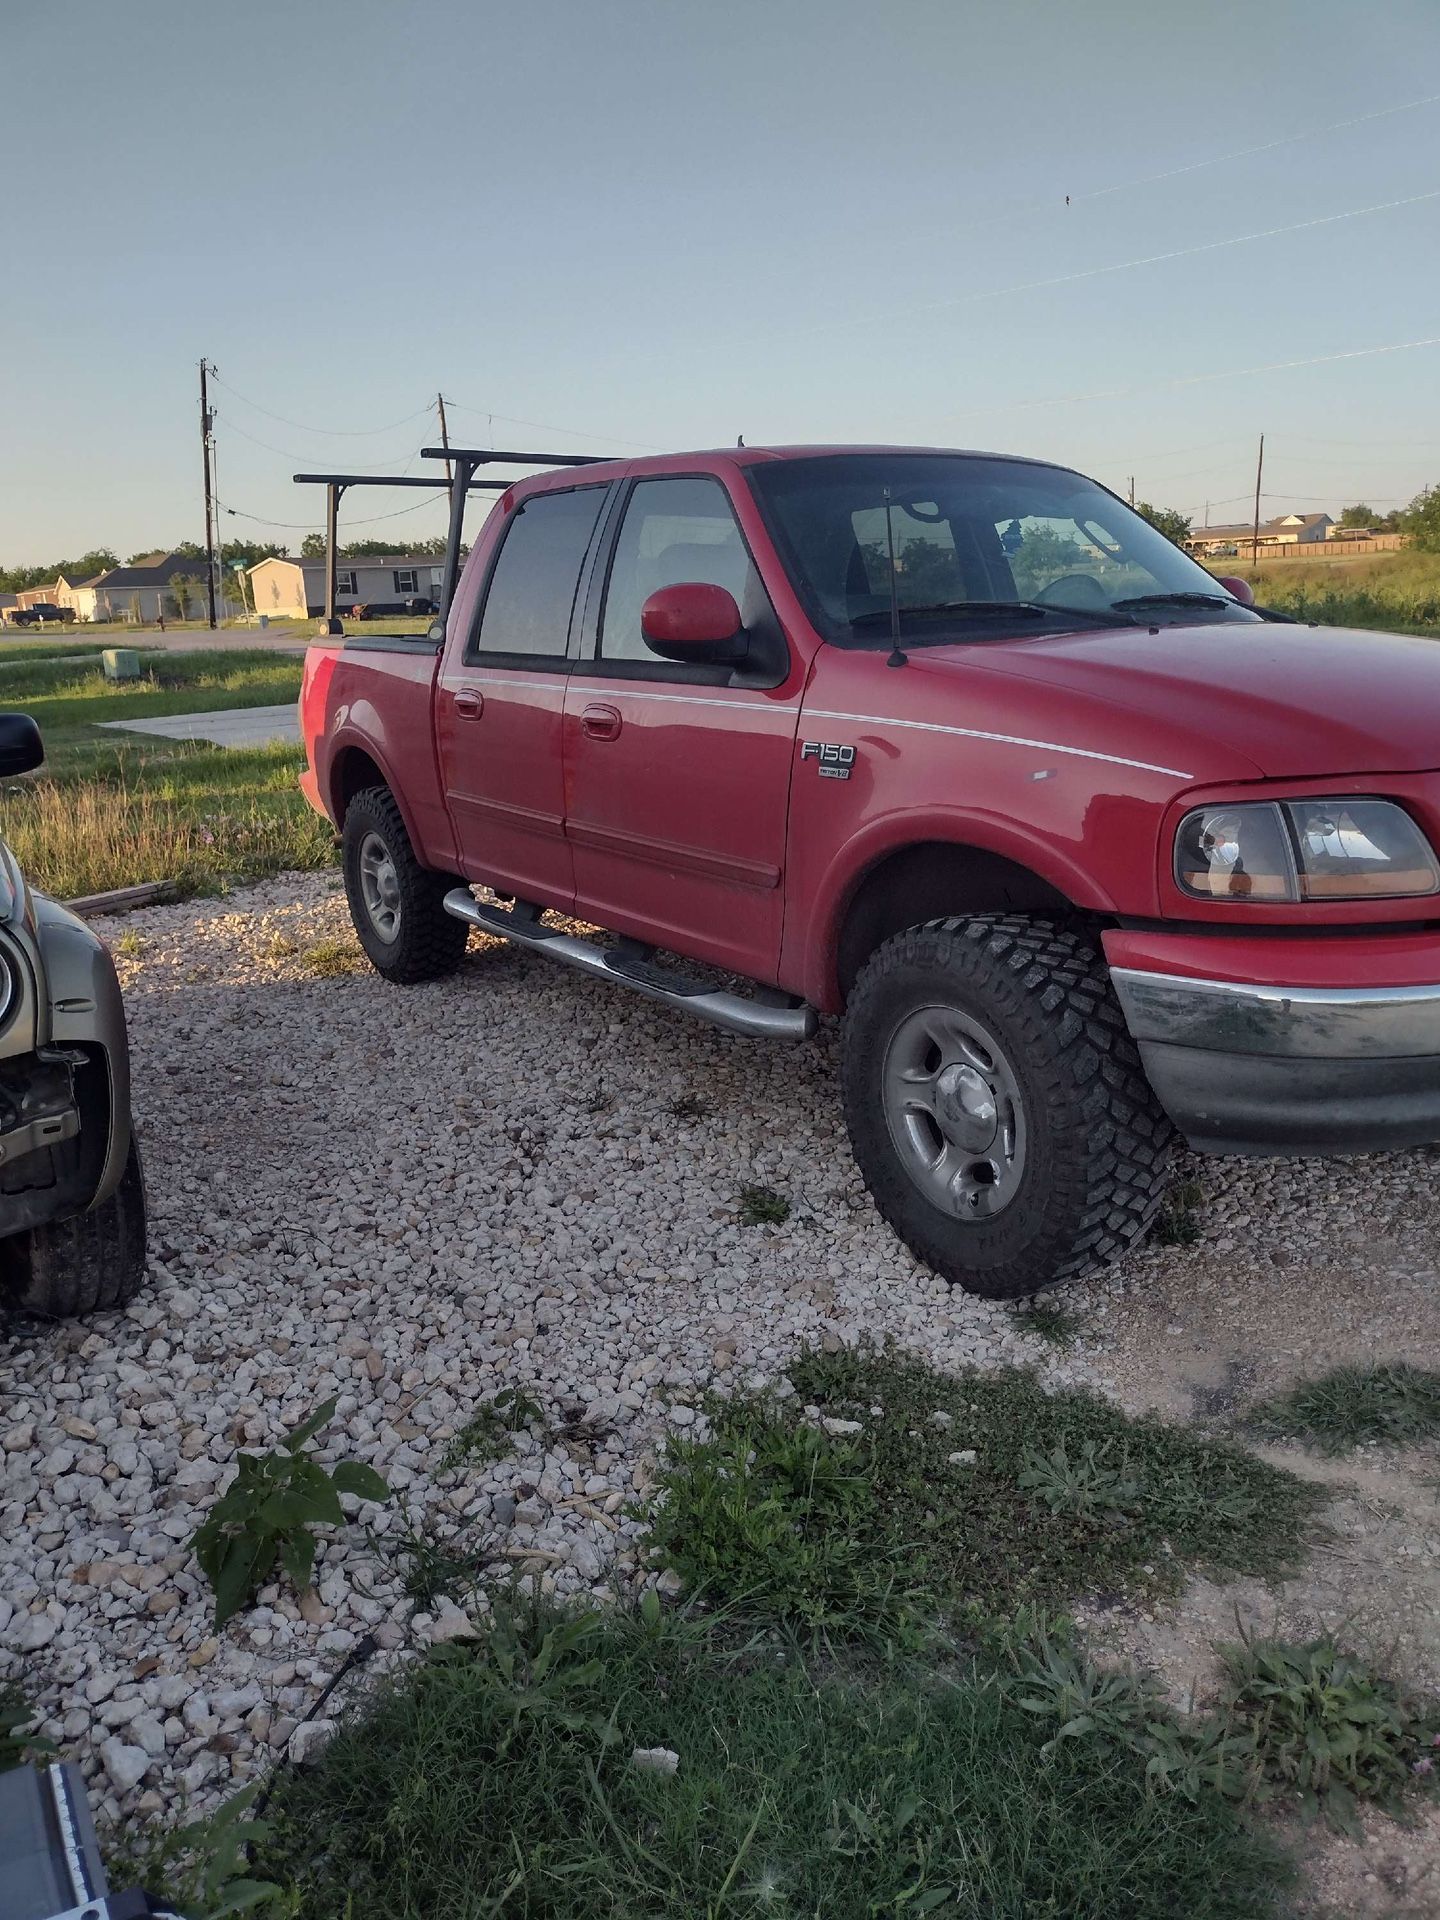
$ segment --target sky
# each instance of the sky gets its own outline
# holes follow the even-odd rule
[[[321,520],[321,493],[290,484],[297,468],[419,471],[442,390],[455,443],[621,454],[748,442],[898,441],[1019,452],[1061,460],[1199,521],[1245,518],[1264,431],[1266,514],[1368,501],[1383,512],[1440,478],[1440,7],[1435,0],[1191,0],[915,0],[888,8],[867,0],[406,0],[125,0],[5,0],[0,9],[0,260],[0,564],[41,564],[103,545],[121,554],[203,535],[197,363],[212,361],[222,535],[298,543]],[[349,495],[342,531],[405,543],[443,530],[441,505],[393,491]]]

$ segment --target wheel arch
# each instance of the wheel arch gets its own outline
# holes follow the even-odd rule
[[[829,913],[820,917],[822,930],[810,956],[810,973],[821,996],[817,1003],[833,1011],[842,1008],[864,959],[887,939],[918,922],[954,915],[1006,912],[1093,918],[1114,910],[1085,877],[1027,846],[996,844],[1003,836],[978,833],[964,836],[931,832],[876,848],[833,889]]]
[[[383,763],[368,743],[346,740],[336,748],[331,761],[327,784],[327,797],[337,829],[343,830],[346,810],[357,794],[373,787],[382,787],[390,794],[398,809],[413,846],[419,846],[415,825],[405,799]]]

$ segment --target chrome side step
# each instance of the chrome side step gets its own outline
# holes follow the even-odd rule
[[[513,910],[476,900],[469,891],[458,887],[444,897],[445,911],[488,934],[508,939],[583,971],[600,976],[732,1032],[759,1038],[796,1041],[812,1037],[818,1026],[817,1010],[808,1005],[769,1004],[709,987],[653,962],[645,949],[607,949],[544,925],[537,910],[519,903]]]

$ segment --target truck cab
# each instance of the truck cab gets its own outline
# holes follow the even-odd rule
[[[473,925],[756,1038],[807,1038],[823,1014],[842,1019],[846,1121],[877,1204],[920,1258],[950,1279],[997,1298],[1029,1293],[1132,1244],[1161,1205],[1174,1138],[1214,1151],[1324,1152],[1440,1139],[1440,658],[1427,640],[1306,628],[1254,608],[1244,582],[1217,580],[1101,485],[1046,461],[921,448],[741,448],[558,468],[504,488],[430,637],[322,641],[310,652],[303,703],[308,795],[344,834],[347,885],[361,941],[381,972],[402,983],[453,971]],[[598,940],[556,927],[549,913],[605,930]]]

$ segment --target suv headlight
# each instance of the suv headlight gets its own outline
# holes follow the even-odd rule
[[[1378,799],[1324,799],[1212,806],[1194,810],[1183,819],[1176,835],[1175,875],[1182,892],[1202,898],[1277,903],[1324,900],[1346,900],[1425,895],[1440,891],[1440,865],[1422,831],[1398,804]]]

